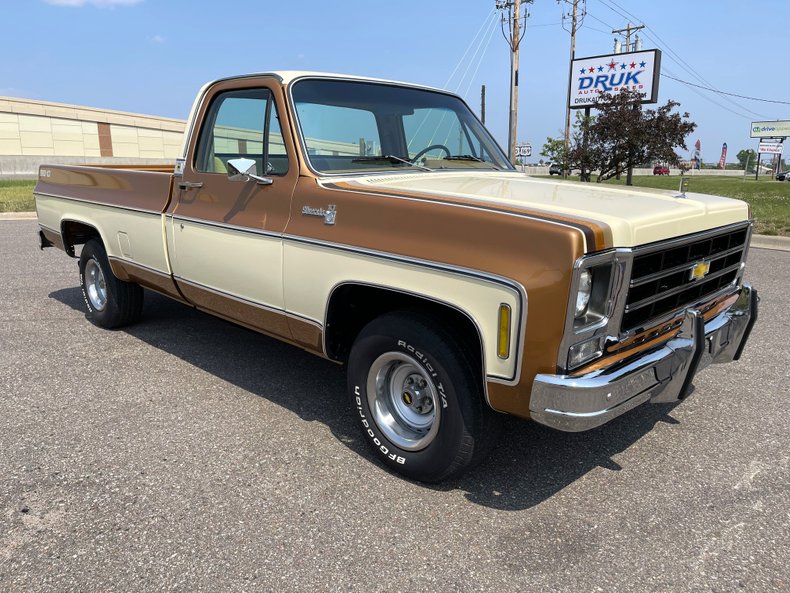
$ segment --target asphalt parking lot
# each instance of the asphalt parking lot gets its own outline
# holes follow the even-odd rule
[[[501,443],[487,462],[460,480],[432,488],[403,480],[376,465],[357,431],[346,400],[344,370],[300,350],[215,319],[148,292],[143,322],[123,331],[104,331],[85,321],[75,262],[57,250],[37,250],[34,221],[0,221],[2,327],[0,331],[0,592],[229,592],[384,591],[697,592],[790,592],[790,308],[788,252],[752,249],[747,276],[762,294],[761,316],[741,362],[710,367],[697,378],[694,396],[679,406],[644,406],[602,428],[583,434],[563,434],[523,421],[508,421]]]

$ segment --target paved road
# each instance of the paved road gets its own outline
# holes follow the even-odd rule
[[[143,322],[131,329],[112,332],[98,329],[84,319],[75,263],[60,252],[36,250],[33,221],[0,221],[0,246],[3,256],[0,293],[0,592],[227,592],[414,591],[667,592],[790,592],[789,386],[790,253],[753,249],[748,274],[763,296],[760,322],[741,363],[708,368],[698,380],[696,394],[681,406],[645,406],[600,429],[577,435],[557,433],[528,422],[512,421],[490,460],[469,476],[440,487],[427,487],[394,477],[373,462],[346,406],[343,369],[295,349],[148,294]]]

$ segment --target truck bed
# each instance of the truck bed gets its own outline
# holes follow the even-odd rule
[[[98,166],[85,166],[47,165],[40,168],[38,182],[34,190],[34,195],[51,197],[159,213],[165,210],[170,197],[173,174],[173,167],[160,165]],[[43,213],[37,207],[40,221],[48,226],[56,222]]]

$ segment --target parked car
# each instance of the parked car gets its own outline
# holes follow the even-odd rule
[[[752,225],[747,203],[711,195],[678,197],[676,192],[549,182],[519,173],[461,98],[442,91],[399,83],[316,73],[276,72],[221,79],[203,86],[194,104],[181,154],[172,167],[146,165],[102,166],[41,165],[35,191],[40,247],[57,247],[76,259],[87,318],[102,328],[118,328],[141,319],[145,288],[347,366],[349,412],[378,460],[412,479],[435,482],[456,477],[494,445],[501,411],[565,431],[592,430],[645,402],[676,403],[691,393],[693,379],[709,364],[738,360],[757,316],[757,294],[742,278]],[[435,127],[447,118],[464,143],[457,151],[419,135],[409,119],[419,109]],[[79,340],[57,335],[49,346],[62,349],[64,361],[79,351]],[[280,361],[259,359],[249,373],[272,373]],[[602,441],[642,417],[632,416],[596,438]],[[123,368],[125,361],[109,356],[91,366]],[[714,364],[706,376],[705,387],[726,376]],[[319,389],[317,408],[328,408],[331,397]],[[178,383],[170,394],[175,401],[191,386]],[[288,445],[263,434],[269,448]],[[721,393],[714,405],[735,405]],[[695,403],[699,415],[714,398]],[[232,352],[220,352],[223,361],[233,364]],[[358,139],[377,147],[372,155]],[[338,121],[337,130],[321,121]]]
[[[562,175],[563,171],[561,165],[557,163],[552,163],[549,168],[549,174],[552,175],[556,174],[557,175]]]
[[[669,175],[670,173],[669,168],[663,165],[656,165],[653,170],[653,175]]]
[[[779,181],[790,181],[790,170],[782,172],[776,175],[776,180]]]

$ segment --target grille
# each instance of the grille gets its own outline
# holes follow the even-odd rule
[[[679,244],[673,243],[665,248],[652,249],[647,253],[635,255],[621,330],[625,332],[635,329],[648,327],[652,321],[661,319],[671,313],[702,301],[735,281],[745,254],[748,235],[748,226],[730,230],[696,239],[692,237],[686,242]],[[700,261],[711,264],[708,273],[701,279],[692,279],[692,270]]]

